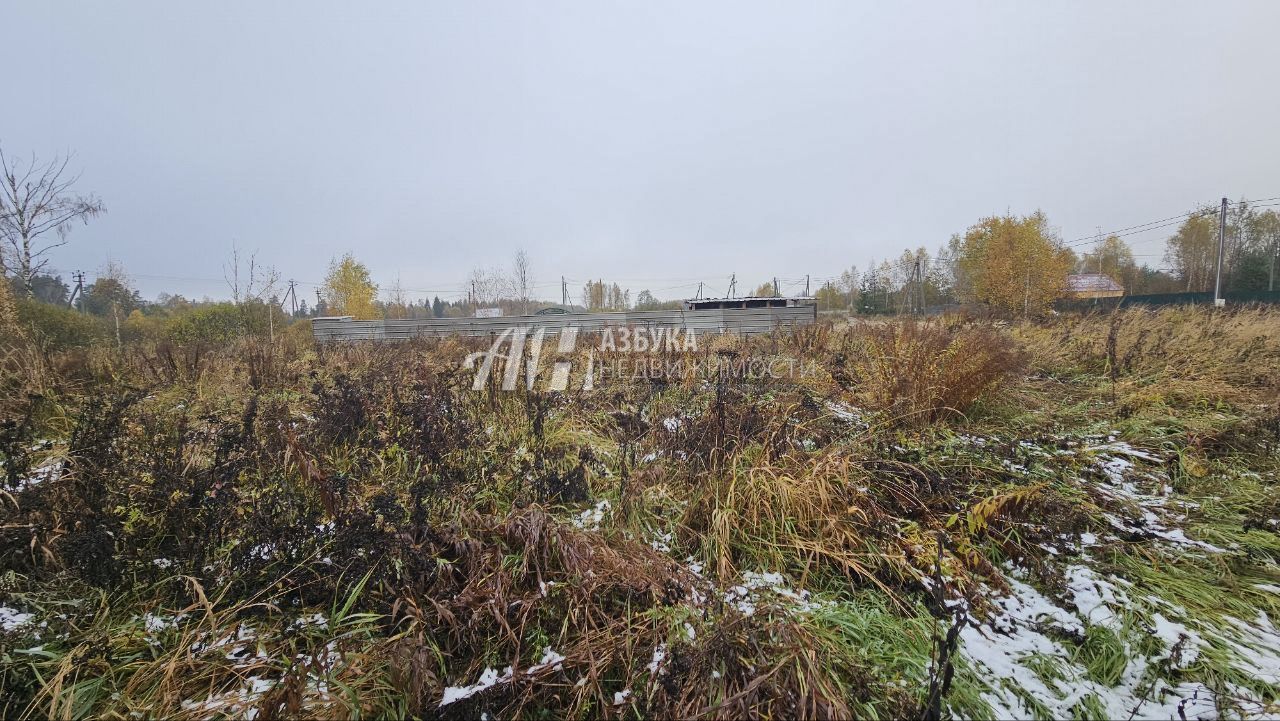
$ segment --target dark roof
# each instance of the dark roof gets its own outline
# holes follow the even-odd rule
[[[1067,276],[1067,291],[1072,292],[1113,292],[1118,291],[1123,292],[1124,288],[1118,283],[1107,275],[1093,273],[1091,274],[1073,274]]]

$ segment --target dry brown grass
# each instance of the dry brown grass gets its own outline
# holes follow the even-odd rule
[[[845,379],[860,405],[883,412],[895,425],[920,425],[963,414],[971,404],[1022,368],[1025,359],[1006,335],[986,326],[960,326],[941,320],[920,321],[908,319],[882,323],[855,324],[841,339],[838,352],[848,369]]]
[[[1130,413],[1149,408],[1156,411],[1191,405],[1274,403],[1280,393],[1280,313],[1265,307],[1248,307],[1223,310],[1198,306],[1183,306],[1155,309],[1129,308],[1109,314],[1065,315],[1050,322],[1018,326],[1014,333],[1028,348],[1036,371],[1048,376],[1059,377],[1083,374],[1100,374],[1111,378],[1115,403]]]

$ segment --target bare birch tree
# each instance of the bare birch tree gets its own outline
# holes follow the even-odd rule
[[[252,324],[250,318],[253,307],[259,305],[264,306],[267,320],[269,340],[274,344],[274,315],[276,308],[276,300],[273,296],[280,281],[280,274],[274,267],[260,265],[256,259],[256,252],[250,253],[245,260],[233,241],[230,260],[223,265],[224,278],[232,294],[233,301],[241,310],[244,320],[244,333],[248,333]]]
[[[531,265],[528,255],[523,249],[519,249],[515,254],[512,271],[512,288],[513,294],[520,303],[520,313],[525,314],[529,313],[529,304],[531,292],[534,281],[532,275]]]
[[[46,267],[51,250],[66,244],[68,234],[77,220],[84,224],[106,210],[101,201],[92,195],[81,196],[71,190],[80,177],[67,171],[71,156],[55,157],[47,163],[40,163],[33,154],[29,162],[11,161],[0,148],[0,187],[0,269],[6,275],[16,275],[28,297],[33,294],[32,279]]]

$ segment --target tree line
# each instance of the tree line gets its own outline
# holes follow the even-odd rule
[[[468,277],[462,299],[444,300],[437,296],[412,300],[398,280],[381,295],[368,267],[349,253],[333,260],[313,302],[291,285],[286,290],[278,272],[233,248],[224,270],[231,301],[193,300],[163,292],[154,302],[143,300],[120,264],[108,264],[87,287],[75,287],[48,269],[49,253],[68,242],[69,232],[107,212],[102,200],[75,189],[79,176],[69,170],[70,157],[14,159],[0,151],[0,269],[12,297],[7,304],[30,322],[54,328],[53,335],[126,338],[164,333],[202,333],[222,336],[263,332],[270,338],[291,319],[344,314],[362,319],[471,317],[480,308],[499,308],[504,315],[528,314],[550,304],[538,299],[531,258],[520,249],[508,267],[476,268]],[[815,293],[819,309],[864,314],[905,313],[963,304],[982,304],[1012,316],[1043,313],[1063,292],[1070,273],[1100,273],[1120,283],[1129,295],[1211,290],[1215,279],[1218,227],[1217,208],[1207,206],[1189,211],[1179,223],[1135,225],[1143,232],[1178,225],[1165,242],[1162,268],[1139,260],[1121,233],[1085,243],[1064,243],[1043,213],[986,217],[930,252],[922,246],[861,270],[853,266],[820,284]],[[1237,291],[1275,290],[1280,240],[1280,215],[1243,200],[1229,204],[1223,262],[1224,289]],[[636,293],[603,279],[588,280],[564,307],[591,311],[679,308],[681,299],[660,299],[647,289]],[[755,287],[755,296],[781,296],[776,278]]]
[[[984,218],[931,253],[925,247],[903,251],[899,258],[871,264],[864,272],[854,266],[823,284],[815,293],[819,308],[869,314],[898,313],[977,302],[1016,316],[1042,312],[1063,295],[1068,275],[1075,273],[1103,274],[1119,283],[1128,295],[1212,291],[1215,282],[1219,216],[1217,208],[1205,206],[1186,213],[1181,222],[1153,228],[1177,226],[1163,245],[1163,267],[1140,261],[1121,234],[1111,234],[1096,241],[1064,243],[1041,212]],[[1223,289],[1233,291],[1276,291],[1280,259],[1280,214],[1242,200],[1229,205],[1225,226],[1223,264]]]

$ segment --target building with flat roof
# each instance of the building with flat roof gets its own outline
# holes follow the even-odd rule
[[[1124,287],[1107,275],[1094,273],[1068,275],[1065,296],[1070,299],[1090,299],[1122,297],[1125,293]]]

